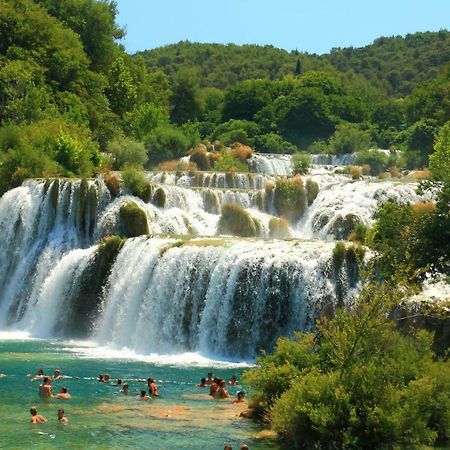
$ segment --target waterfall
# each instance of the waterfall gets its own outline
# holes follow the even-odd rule
[[[96,322],[93,337],[98,343],[119,349],[126,347],[140,354],[157,353],[174,353],[186,351],[199,351],[204,354],[231,357],[254,357],[260,348],[270,348],[278,336],[291,333],[295,330],[310,330],[323,307],[333,308],[340,304],[348,304],[352,298],[351,287],[344,268],[339,274],[347,288],[343,298],[338,298],[335,275],[332,270],[332,245],[318,242],[210,241],[191,241],[187,244],[168,239],[135,238],[127,241],[117,258],[107,282],[101,312]]]
[[[0,256],[2,263],[0,269],[0,326],[17,321],[22,315],[27,302],[36,302],[42,282],[55,264],[65,252],[75,248],[85,247],[92,243],[97,211],[103,208],[110,196],[100,183],[77,180],[70,181],[66,180],[38,181],[33,180],[4,194],[0,200]]]
[[[251,171],[268,175],[284,176],[288,176],[292,174],[291,155],[266,154],[254,153],[248,160],[248,164]]]
[[[345,239],[356,223],[361,223],[369,227],[373,222],[373,216],[379,204],[391,199],[401,203],[413,203],[432,200],[432,195],[429,191],[421,195],[417,194],[417,183],[406,183],[387,181],[381,182],[373,180],[351,181],[342,177],[336,177],[334,182],[330,181],[330,177],[312,177],[319,182],[320,190],[316,199],[308,209],[298,225],[298,231],[302,237],[320,239]]]

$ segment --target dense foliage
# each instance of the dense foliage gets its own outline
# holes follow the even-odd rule
[[[272,355],[264,355],[258,359],[259,366],[245,373],[245,379],[254,389],[253,406],[271,422],[273,427],[290,448],[390,448],[397,445],[412,446],[446,442],[450,436],[450,366],[443,360],[436,360],[431,350],[432,335],[425,331],[418,331],[406,336],[395,330],[393,323],[387,319],[389,308],[395,299],[393,286],[379,286],[369,286],[363,291],[356,307],[350,311],[340,311],[332,320],[322,320],[315,334],[296,334],[292,339],[280,338]]]

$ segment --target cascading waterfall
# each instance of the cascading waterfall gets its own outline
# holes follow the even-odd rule
[[[247,161],[251,171],[268,175],[283,176],[288,176],[292,174],[292,170],[291,155],[268,154],[254,153]]]
[[[117,258],[106,285],[102,310],[96,322],[93,337],[99,344],[109,345],[119,349],[126,347],[140,354],[199,351],[205,354],[232,357],[253,357],[260,348],[270,348],[279,335],[292,333],[296,329],[311,329],[318,314],[324,307],[330,308],[351,302],[352,298],[351,284],[344,268],[338,274],[346,286],[344,298],[338,298],[335,275],[332,269],[332,245],[315,242],[211,241],[191,241],[186,245],[172,239],[135,238],[127,241]]]
[[[298,330],[309,330],[320,313],[333,311],[336,306],[351,304],[357,285],[355,262],[348,261],[338,268],[333,259],[333,239],[345,239],[356,222],[371,225],[378,204],[389,199],[412,203],[431,199],[431,194],[417,195],[415,183],[372,180],[351,181],[343,175],[325,174],[303,177],[304,183],[310,178],[318,184],[318,195],[305,210],[300,222],[292,227],[291,237],[319,239],[323,241],[269,241],[216,237],[222,205],[233,202],[245,209],[260,225],[260,237],[269,237],[269,222],[277,213],[273,195],[276,190],[273,177],[262,173],[233,175],[206,173],[188,174],[152,173],[154,192],[160,192],[148,203],[127,194],[113,198],[101,180],[33,180],[4,194],[0,201],[0,330],[13,329],[29,331],[33,336],[90,338],[99,344],[119,349],[128,348],[139,354],[193,352],[230,358],[251,358],[262,348],[271,348],[277,337]],[[131,202],[143,213],[151,235],[116,242],[115,252],[106,251],[102,239],[109,235],[121,234],[121,208]],[[262,164],[273,164],[268,173],[286,175],[290,166],[290,155],[254,155],[259,161],[258,171],[264,172]]]

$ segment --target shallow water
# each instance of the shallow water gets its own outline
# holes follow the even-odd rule
[[[279,449],[273,442],[260,439],[261,426],[238,416],[245,405],[234,405],[231,400],[215,400],[209,397],[206,390],[195,387],[200,378],[210,371],[228,380],[234,374],[240,379],[244,368],[200,360],[193,366],[188,364],[185,358],[172,358],[171,364],[156,364],[136,358],[126,359],[123,354],[113,358],[100,357],[98,352],[89,352],[77,343],[37,340],[0,340],[0,373],[8,375],[0,380],[1,393],[0,400],[1,419],[0,428],[0,449],[16,448],[115,449],[131,448],[154,449],[222,449],[227,442],[237,449],[245,441],[251,449]],[[53,382],[53,390],[56,394],[64,384],[73,396],[70,400],[40,399],[38,395],[38,381],[31,381],[27,374],[34,374],[38,368],[43,368],[45,373],[51,375],[56,367],[61,369],[62,373],[74,377]],[[137,380],[152,376],[157,380],[161,398],[144,401],[137,400],[138,391],[146,387],[146,383]],[[126,396],[120,393],[119,387],[99,383],[96,379],[99,373],[109,373],[114,383],[118,376],[130,385],[130,394]],[[29,407],[36,405],[40,413],[48,419],[48,423],[31,425]],[[56,418],[58,408],[64,408],[69,421],[67,426],[58,425]],[[234,397],[240,388],[230,387],[229,391]]]

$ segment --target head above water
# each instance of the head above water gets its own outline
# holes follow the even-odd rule
[[[213,373],[208,373],[207,376],[208,379],[211,379],[213,375]]]
[[[46,383],[50,384],[51,382],[51,381],[50,377],[46,376],[43,378],[43,382]]]
[[[58,414],[58,418],[62,418],[64,415],[64,409],[58,409],[57,416]]]
[[[63,393],[67,393],[68,391],[67,387],[61,387],[61,391],[59,392]]]
[[[148,384],[153,383],[156,381],[152,378],[148,378],[147,381]]]
[[[37,415],[38,411],[37,407],[34,406],[30,408],[30,412],[32,416],[33,416]]]
[[[121,385],[122,383],[122,379],[118,379],[117,382],[118,385]]]
[[[55,369],[54,372],[54,376],[59,376],[60,374],[60,370],[59,369]]]
[[[140,395],[143,399],[143,397],[146,397],[146,390],[142,390],[140,391]]]
[[[205,384],[206,380],[206,378],[201,378],[201,384]]]
[[[99,381],[103,381],[104,377],[104,375],[103,374],[99,374],[98,377]]]
[[[240,446],[240,450],[249,450],[249,448],[247,444],[243,444]]]
[[[44,373],[43,369],[38,369],[37,371],[37,375],[40,376],[44,375]]]

